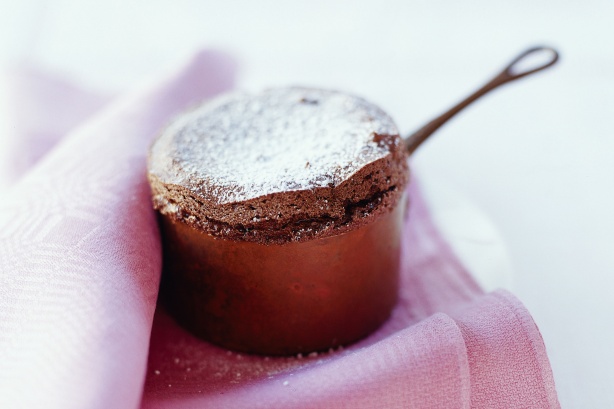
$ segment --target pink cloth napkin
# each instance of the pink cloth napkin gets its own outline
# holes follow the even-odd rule
[[[156,303],[161,265],[159,236],[145,175],[145,159],[148,145],[170,117],[190,105],[232,86],[234,66],[224,55],[205,51],[167,78],[139,88],[112,102],[40,73],[28,72],[12,77],[13,92],[8,94],[20,114],[11,116],[16,122],[8,136],[16,140],[7,156],[23,158],[35,149],[39,152],[22,162],[11,162],[15,178],[40,156],[45,156],[9,190],[0,191],[0,408],[376,408],[559,408],[552,375],[542,338],[527,309],[512,295],[504,291],[485,294],[459,262],[433,224],[415,182],[410,188],[411,201],[403,245],[401,299],[390,320],[371,337],[343,349],[299,357],[267,358],[229,352],[196,339],[181,328]]]

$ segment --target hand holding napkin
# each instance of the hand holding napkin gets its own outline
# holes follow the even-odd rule
[[[268,358],[231,353],[195,338],[178,326],[156,303],[161,266],[160,240],[145,174],[145,159],[149,144],[168,120],[179,111],[232,86],[234,66],[224,55],[203,51],[170,77],[137,89],[103,106],[107,98],[56,83],[51,78],[27,72],[8,97],[35,100],[40,103],[16,105],[31,110],[10,118],[33,123],[44,117],[45,128],[12,125],[12,156],[21,156],[44,141],[38,156],[60,140],[29,173],[8,190],[0,192],[0,407],[5,408],[324,408],[559,408],[554,383],[541,336],[529,313],[516,298],[503,290],[485,295],[462,266],[434,226],[415,182],[410,187],[410,205],[403,242],[401,299],[390,320],[372,336],[344,349],[302,357]]]

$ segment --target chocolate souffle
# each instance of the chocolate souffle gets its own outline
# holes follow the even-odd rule
[[[392,119],[379,108],[361,98],[339,92],[304,88],[279,88],[255,94],[233,93],[209,101],[176,118],[162,133],[150,150],[148,174],[155,208],[160,216],[164,250],[163,297],[174,317],[190,331],[220,346],[252,353],[280,355],[315,352],[351,342],[367,335],[387,319],[397,298],[400,230],[404,207],[404,191],[409,177],[406,148]]]

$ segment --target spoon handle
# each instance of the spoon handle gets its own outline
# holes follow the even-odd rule
[[[557,62],[559,58],[558,52],[554,48],[543,46],[539,46],[530,48],[521,53],[500,72],[484,85],[459,103],[441,115],[437,117],[409,136],[405,138],[405,144],[410,155],[434,132],[445,123],[459,112],[476,100],[490,91],[502,85],[542,70],[551,66]],[[515,70],[516,66],[521,64],[525,58],[536,53],[548,53],[549,57],[547,61],[531,69],[519,70]]]

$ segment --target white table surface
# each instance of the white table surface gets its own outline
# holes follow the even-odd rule
[[[138,79],[172,65],[199,47],[216,47],[235,55],[241,64],[239,87],[252,90],[275,85],[303,84],[347,90],[376,102],[391,114],[405,133],[413,130],[468,93],[526,46],[544,43],[558,47],[563,57],[557,68],[505,88],[473,106],[449,124],[415,154],[413,163],[417,173],[432,176],[463,192],[492,221],[505,241],[513,266],[514,293],[526,304],[539,326],[547,347],[563,408],[614,408],[614,246],[614,104],[614,3],[610,0],[575,2],[565,0],[500,2],[439,0],[423,1],[189,1],[124,1],[84,2],[76,0],[0,0],[0,63],[27,59],[68,75],[83,85],[107,91],[119,91]]]

